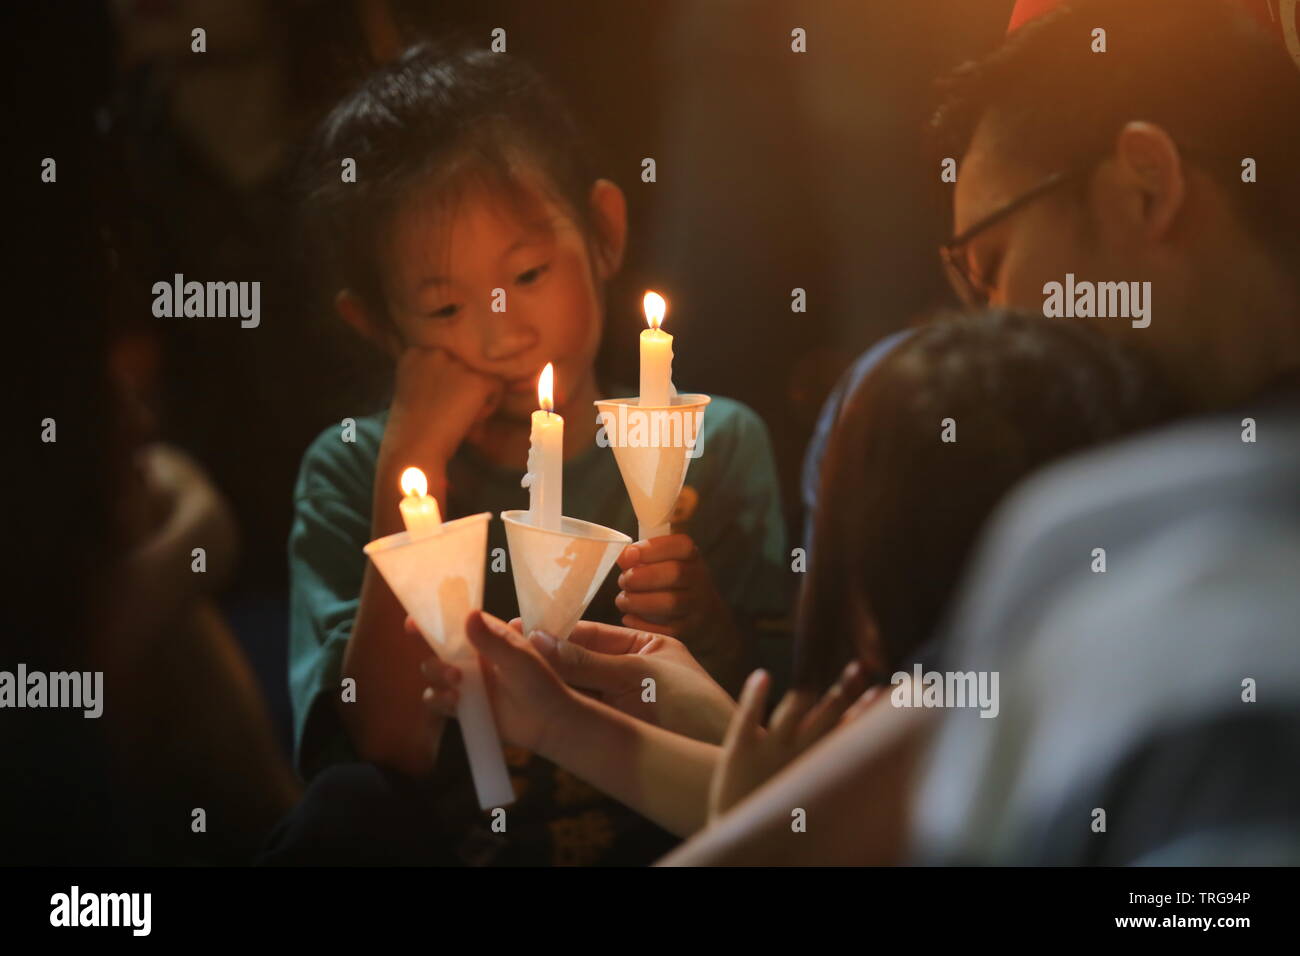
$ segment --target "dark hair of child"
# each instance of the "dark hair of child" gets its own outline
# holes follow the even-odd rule
[[[326,115],[305,157],[302,172],[305,244],[313,272],[326,278],[329,297],[343,287],[357,294],[377,321],[388,321],[381,285],[384,242],[397,212],[419,190],[434,189],[440,210],[450,211],[456,199],[473,186],[486,186],[525,209],[528,198],[537,187],[566,210],[587,235],[591,236],[589,193],[598,177],[589,142],[565,104],[531,66],[507,53],[420,44],[369,76]],[[356,162],[355,182],[344,181],[342,166],[347,158]]]
[[[825,688],[851,658],[865,656],[877,679],[886,680],[935,634],[979,531],[999,500],[1028,473],[1064,456],[1171,419],[1182,404],[1144,360],[1112,339],[1080,324],[994,310],[977,316],[953,318],[923,327],[884,359],[847,399],[826,453],[809,573],[798,614],[795,675],[797,685]]]

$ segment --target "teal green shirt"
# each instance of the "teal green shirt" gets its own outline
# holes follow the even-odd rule
[[[341,426],[329,427],[311,445],[304,456],[294,496],[295,515],[289,542],[291,601],[289,680],[294,711],[295,753],[299,768],[307,778],[333,762],[356,759],[332,702],[341,691],[341,663],[357,610],[366,558],[362,549],[370,537],[373,482],[387,412],[356,420],[355,441],[345,443]],[[720,593],[743,618],[772,618],[786,615],[791,588],[774,462],[766,426],[752,410],[733,400],[714,397],[701,426],[700,455],[690,463],[673,528],[691,535],[709,566]],[[614,528],[636,538],[636,520],[611,449],[595,446],[564,464],[564,514]],[[524,466],[503,470],[464,445],[448,466],[447,518],[528,507],[528,491],[520,486]],[[484,608],[506,620],[518,614],[511,574],[489,568],[485,578]],[[618,624],[622,617],[613,604],[617,574],[610,573],[584,617]],[[504,525],[495,517],[490,526],[489,549],[506,548]]]

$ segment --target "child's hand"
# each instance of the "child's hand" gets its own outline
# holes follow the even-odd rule
[[[735,709],[735,702],[694,658],[682,642],[660,634],[592,622],[580,621],[568,639],[561,642],[538,632],[529,637],[533,645],[567,684],[591,693],[605,703],[629,715],[680,734],[714,744],[720,743]],[[654,680],[653,700],[647,701],[646,677]]]
[[[726,679],[742,654],[741,643],[729,609],[719,593],[709,570],[692,539],[684,534],[673,534],[630,545],[619,555],[618,564],[623,571],[618,580],[621,590],[615,600],[625,626],[679,638],[711,673]]]
[[[877,687],[865,692],[865,670],[856,661],[849,664],[840,678],[819,701],[811,691],[791,690],[777,707],[766,730],[759,726],[771,679],[764,671],[755,671],[745,683],[738,706],[722,746],[722,754],[713,775],[709,797],[709,821],[713,821],[781,770],[831,730],[843,718],[853,719],[875,700],[881,689]]]
[[[552,670],[541,656],[521,634],[490,614],[474,611],[467,618],[467,637],[479,654],[499,733],[508,742],[535,752],[542,752],[546,740],[561,731],[570,714],[575,695]],[[421,669],[430,685],[423,694],[425,703],[432,714],[454,716],[459,700],[460,668],[433,656],[424,662]]]
[[[404,449],[416,447],[438,462],[447,462],[477,425],[492,414],[504,390],[504,382],[473,370],[442,349],[409,347],[402,352],[397,365],[395,390],[385,440],[392,434],[401,437],[393,439]]]

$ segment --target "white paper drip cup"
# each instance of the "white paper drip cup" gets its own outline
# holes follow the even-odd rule
[[[492,515],[486,512],[444,523],[439,534],[413,538],[406,531],[372,541],[363,548],[429,644],[443,660],[455,664],[463,673],[457,713],[480,806],[485,809],[511,804],[515,799],[478,659],[466,636],[465,626],[468,613],[482,608],[488,525]]]
[[[505,526],[514,583],[525,635],[540,630],[559,640],[567,639],[623,550],[632,540],[628,535],[600,525],[564,516],[558,531],[532,525],[530,511],[518,510],[500,513]]]
[[[705,408],[711,400],[709,396],[700,394],[677,395],[667,406],[642,406],[636,397],[596,401],[595,403],[638,521],[638,540],[647,540],[671,533],[670,517],[682,488],[690,461],[689,455],[698,441]]]

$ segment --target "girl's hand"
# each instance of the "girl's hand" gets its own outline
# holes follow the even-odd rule
[[[574,694],[552,670],[522,634],[490,614],[474,610],[467,619],[467,637],[478,654],[499,732],[506,741],[534,752],[545,753],[546,741],[563,732],[563,727],[574,711]],[[460,668],[433,656],[421,666],[429,686],[422,696],[431,715],[454,716],[459,700]]]
[[[619,555],[618,564],[623,572],[617,580],[621,590],[615,601],[626,627],[666,635],[680,639],[710,672],[733,686],[733,673],[744,651],[729,609],[717,589],[710,572],[693,540],[685,534],[673,534],[630,545]]]
[[[881,688],[875,687],[865,691],[865,670],[855,661],[848,665],[839,680],[818,700],[813,692],[798,690],[788,692],[777,707],[766,730],[759,726],[770,684],[770,675],[760,670],[751,674],[743,689],[737,709],[722,745],[722,753],[711,782],[709,797],[709,821],[713,821],[781,770],[830,731],[843,718],[853,719],[879,696]]]
[[[426,458],[445,464],[476,427],[493,413],[504,391],[504,382],[471,369],[444,350],[436,348],[408,347],[400,354],[397,366],[395,391],[384,441],[398,445],[407,454],[415,448]]]
[[[633,717],[695,739],[715,744],[720,743],[737,705],[697,661],[683,643],[669,636],[581,620],[567,640],[559,641],[538,632],[529,637],[532,644],[567,684],[595,695],[601,701]],[[653,679],[653,699],[647,700],[646,678]]]

